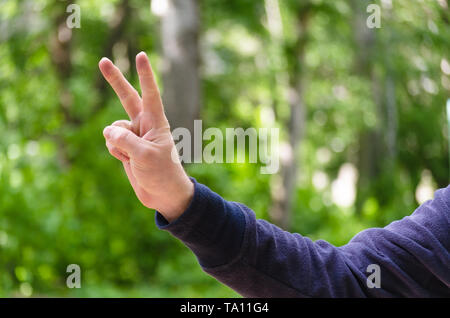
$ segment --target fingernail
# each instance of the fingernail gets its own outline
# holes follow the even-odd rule
[[[136,55],[138,56],[142,55],[146,57],[147,56],[145,52],[143,51],[142,51]]]
[[[110,59],[106,57],[102,57],[99,62],[100,63],[104,62],[105,61],[110,61]]]
[[[105,127],[103,131],[103,136],[104,134],[105,138],[110,138],[111,134],[112,127],[110,126],[106,126],[108,127]]]

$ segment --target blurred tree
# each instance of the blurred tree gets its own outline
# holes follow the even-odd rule
[[[201,102],[201,93],[199,69],[200,58],[199,49],[199,42],[201,18],[199,13],[200,9],[197,0],[167,0],[165,12],[161,12],[161,36],[163,60],[163,85],[164,89],[163,98],[166,112],[169,120],[173,128],[181,127],[188,128],[193,136],[193,126],[194,120],[199,118]]]
[[[154,226],[153,213],[140,205],[123,175],[120,164],[108,155],[101,132],[104,126],[126,115],[112,91],[100,75],[97,64],[102,55],[112,58],[134,86],[139,87],[134,65],[135,55],[142,50],[148,52],[158,78],[163,72],[162,89],[173,128],[192,125],[194,118],[202,118],[205,127],[280,127],[282,146],[279,153],[284,162],[278,175],[260,175],[261,164],[193,164],[187,166],[188,173],[228,199],[242,202],[254,209],[258,217],[271,219],[284,227],[316,239],[324,239],[338,245],[344,244],[357,232],[371,226],[383,226],[412,212],[418,204],[431,197],[435,188],[448,185],[448,141],[445,104],[450,92],[450,37],[448,1],[372,1],[381,7],[381,29],[366,29],[366,1],[335,0],[293,1],[267,0],[151,1],[152,5],[171,4],[151,13],[149,6],[139,0],[69,1],[28,0],[2,0],[0,4],[0,197],[0,296],[79,296],[216,297],[237,295],[202,272],[192,254],[178,242]],[[66,289],[66,266],[73,263],[79,264],[82,271],[82,289]],[[81,9],[81,29],[70,29],[65,25],[67,5],[77,3]]]
[[[356,210],[360,211],[364,202],[367,198],[372,181],[380,176],[382,163],[385,153],[384,154],[383,139],[384,131],[381,126],[384,121],[382,105],[382,94],[380,81],[374,67],[376,57],[377,57],[375,32],[373,28],[369,28],[366,26],[368,17],[366,10],[371,1],[364,1],[352,0],[353,16],[353,28],[357,54],[355,64],[356,71],[361,78],[365,79],[371,88],[373,100],[375,105],[376,122],[376,126],[362,131],[359,138],[358,175],[358,189],[356,203]]]
[[[285,229],[289,229],[290,225],[290,216],[292,208],[293,197],[297,179],[297,171],[299,163],[298,149],[303,137],[303,132],[305,128],[305,115],[306,109],[304,97],[304,80],[305,66],[304,59],[307,42],[309,22],[312,9],[309,1],[304,3],[295,5],[292,9],[294,13],[294,28],[295,36],[293,41],[286,41],[282,44],[286,48],[287,70],[289,86],[287,100],[290,110],[290,115],[287,125],[287,130],[288,140],[287,147],[283,149],[286,153],[282,156],[280,173],[281,175],[281,180],[274,190],[273,205],[271,209],[271,217],[274,223]],[[275,2],[274,6],[279,6]]]

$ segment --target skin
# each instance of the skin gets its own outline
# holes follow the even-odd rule
[[[99,63],[100,70],[119,98],[130,120],[119,120],[106,127],[103,131],[107,147],[111,155],[121,161],[129,181],[141,203],[146,207],[157,210],[170,222],[176,219],[185,211],[193,197],[194,186],[184,170],[177,156],[173,156],[176,152],[168,121],[164,113],[164,109],[159,91],[149,60],[145,53],[141,52],[136,57],[136,65],[142,93],[142,97],[126,79],[118,68],[107,58],[102,58]]]

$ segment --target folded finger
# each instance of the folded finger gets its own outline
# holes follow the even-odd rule
[[[129,157],[122,152],[117,148],[114,146],[113,146],[108,142],[107,141],[106,145],[110,154],[120,161],[125,162],[129,161]]]

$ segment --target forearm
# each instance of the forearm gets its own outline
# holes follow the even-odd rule
[[[160,214],[156,215],[157,225],[161,228],[167,230],[189,247],[196,255],[203,270],[245,297],[413,297],[450,296],[449,217],[450,188],[438,191],[435,199],[418,208],[413,215],[402,220],[394,222],[385,228],[373,228],[361,232],[346,245],[342,247],[336,247],[322,240],[312,242],[309,238],[287,232],[263,220],[257,220],[253,211],[241,204],[224,200],[205,186],[195,182],[195,193],[189,207],[178,219],[169,224]],[[381,288],[373,288],[367,285],[368,265],[377,264],[381,270]]]
[[[226,201],[203,185],[195,183],[194,188],[184,171],[178,157],[173,155],[176,148],[151,67],[146,54],[142,52],[136,56],[136,65],[142,92],[142,98],[111,61],[103,58],[98,66],[119,97],[131,121],[118,120],[103,130],[108,149],[112,155],[121,161],[131,185],[140,201],[148,208],[160,210],[162,214],[157,213],[156,220],[159,227],[167,230],[186,244],[196,255],[204,270],[243,295],[254,297],[283,297],[300,296],[323,297],[378,296],[450,296],[449,216],[450,212],[450,188],[439,190],[435,199],[417,209],[413,215],[390,225],[383,229],[370,229],[359,234],[347,245],[339,248],[324,241],[314,242],[298,234],[291,234],[263,220],[256,220],[254,212],[241,204]],[[380,265],[382,272],[382,288],[373,290],[366,287],[366,267],[372,264]]]
[[[347,266],[337,248],[323,241],[316,243],[297,234],[291,234],[263,220],[256,220],[254,213],[242,204],[226,201],[203,185],[195,182],[195,193],[189,208],[176,220],[169,224],[158,212],[155,219],[159,228],[167,230],[179,239],[195,253],[203,270],[246,297],[303,297],[364,296],[356,280]],[[340,271],[343,275],[334,278],[329,271],[333,265],[333,271]]]

